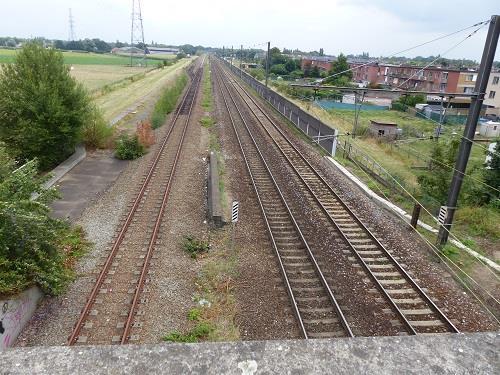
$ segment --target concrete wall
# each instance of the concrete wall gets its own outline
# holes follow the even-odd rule
[[[33,287],[17,295],[2,299],[0,299],[0,304],[1,308],[0,313],[0,352],[13,345],[19,334],[34,313],[37,307],[37,305],[43,294],[38,287]]]

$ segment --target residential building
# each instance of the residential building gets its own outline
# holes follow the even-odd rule
[[[500,116],[500,71],[495,72],[491,71],[486,91],[485,93],[484,104],[488,106],[486,113],[491,115]]]
[[[333,60],[335,62],[335,58],[328,56],[316,56],[314,57],[306,57],[302,58],[301,63],[301,69],[304,70],[309,64],[310,68],[313,68],[316,66],[318,67],[320,71],[327,71],[331,70]]]
[[[350,63],[351,68],[357,68],[353,70],[353,80],[359,83],[370,84],[381,84],[401,88],[414,90],[443,92],[445,93],[456,92],[458,82],[460,74],[460,70],[441,68],[443,67],[428,67],[422,70],[422,67],[385,64],[376,62],[366,65],[358,63]]]

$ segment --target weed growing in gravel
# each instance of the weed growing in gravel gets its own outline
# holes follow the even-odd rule
[[[202,310],[198,308],[192,308],[188,313],[188,320],[193,321],[197,321],[200,319],[202,312]]]
[[[210,249],[210,245],[205,241],[196,239],[193,235],[188,235],[184,237],[182,244],[183,249],[190,254],[192,258],[196,259],[198,255],[199,255],[206,252]]]
[[[122,135],[118,141],[116,142],[115,155],[118,159],[125,160],[130,160],[135,159],[141,156],[145,153],[145,149],[143,145],[139,141],[137,135],[131,136],[126,135]]]
[[[212,324],[205,322],[199,322],[195,327],[185,334],[183,334],[177,331],[172,332],[163,338],[164,341],[176,342],[187,343],[192,343],[197,342],[201,339],[207,338],[210,333],[215,329]]]
[[[203,116],[199,121],[203,127],[208,128],[215,124],[215,120],[212,117],[208,116]]]

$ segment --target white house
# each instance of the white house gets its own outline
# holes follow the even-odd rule
[[[487,122],[481,122],[479,131],[480,135],[487,137],[499,137],[500,135],[500,122],[497,122],[489,121]]]

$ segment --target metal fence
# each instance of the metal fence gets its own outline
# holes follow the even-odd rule
[[[290,101],[274,91],[268,88],[263,84],[242,70],[226,61],[222,60],[235,74],[239,76],[263,98],[268,102],[279,112],[290,121],[314,142],[316,143],[329,154],[334,156],[336,151],[337,143],[338,130],[328,126],[318,119],[306,112]]]

